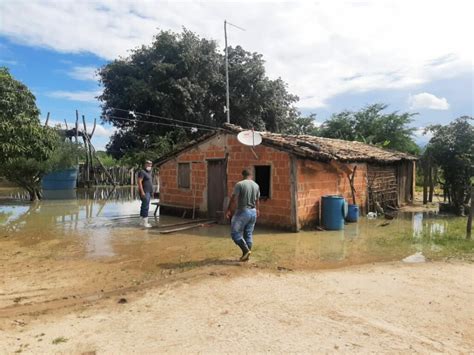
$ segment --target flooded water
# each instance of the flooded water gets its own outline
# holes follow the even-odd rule
[[[34,203],[18,199],[21,195],[20,190],[8,189],[0,190],[0,236],[2,240],[14,241],[23,247],[38,251],[47,246],[49,256],[74,259],[115,260],[128,261],[137,268],[149,271],[190,268],[205,265],[234,263],[239,253],[237,248],[229,238],[229,226],[211,225],[170,234],[160,234],[158,228],[146,230],[139,227],[138,220],[139,202],[132,187],[113,190],[102,189],[90,190],[78,190],[76,199],[45,201]],[[259,226],[256,229],[252,261],[258,267],[303,268],[326,268],[380,261],[400,260],[419,251],[429,258],[444,257],[450,253],[451,240],[457,237],[462,238],[459,226],[464,219],[421,213],[403,213],[393,220],[361,218],[358,223],[347,224],[344,230],[335,232],[305,231],[298,233],[288,233]],[[154,226],[183,222],[180,218],[161,216],[160,220],[151,218]],[[472,252],[472,245],[467,245],[468,250]],[[446,242],[442,239],[451,238]]]
[[[385,261],[418,260],[434,260],[454,257],[472,261],[474,242],[464,240],[465,219],[418,213],[401,214],[393,220],[360,218],[360,222],[346,225],[344,230],[335,232],[307,231],[288,233],[257,225],[250,263],[238,263],[240,252],[229,237],[229,226],[212,224],[169,234],[159,234],[164,226],[183,222],[181,218],[162,216],[158,219],[150,218],[154,228],[144,229],[139,226],[138,214],[140,203],[133,188],[114,189],[78,190],[75,199],[43,201],[34,203],[24,200],[21,190],[0,189],[0,275],[0,317],[15,317],[27,313],[34,314],[99,299],[115,297],[143,289],[176,281],[188,283],[195,278],[225,275],[231,276],[255,269],[279,272],[331,268]]]

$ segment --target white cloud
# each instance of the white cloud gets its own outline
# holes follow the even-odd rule
[[[428,132],[425,131],[426,127],[419,127],[412,133],[414,134],[415,142],[420,145],[423,146],[427,144],[429,142],[433,135],[432,136],[432,132],[428,131]]]
[[[17,65],[18,63],[17,61],[13,60],[0,59],[0,64],[13,65]]]
[[[94,136],[92,137],[107,137],[107,138],[113,135],[117,129],[113,127],[107,127],[98,124],[94,133]],[[93,127],[87,127],[89,133],[91,132],[92,128]]]
[[[229,45],[239,44],[248,50],[263,53],[267,70],[271,78],[282,77],[289,85],[290,91],[301,97],[300,107],[324,106],[331,97],[347,92],[360,92],[369,90],[406,88],[472,71],[473,49],[471,42],[471,18],[474,2],[461,0],[443,1],[398,1],[380,0],[361,3],[341,0],[319,2],[301,1],[283,2],[231,1],[211,2],[131,0],[46,1],[0,1],[1,22],[0,33],[14,41],[70,53],[90,52],[107,59],[113,59],[142,44],[149,44],[158,28],[180,31],[183,26],[203,36],[216,39],[223,46],[223,20],[227,19],[245,28],[246,32],[228,27]]]
[[[442,97],[440,98],[434,95],[429,93],[423,92],[424,93],[417,94],[409,97],[409,104],[412,109],[422,109],[445,110],[449,110],[449,104],[446,98]]]
[[[71,77],[78,80],[93,81],[97,81],[97,77],[96,72],[97,68],[92,66],[76,66],[72,68],[72,70],[67,74]]]
[[[69,91],[59,90],[48,93],[47,92],[47,96],[55,98],[59,98],[68,100],[72,101],[87,102],[92,102],[96,103],[97,101],[96,97],[100,95],[102,92],[101,90],[81,91]]]

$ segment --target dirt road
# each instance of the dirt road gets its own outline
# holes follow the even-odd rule
[[[225,352],[229,353],[248,352],[386,352],[390,353],[413,352],[470,352],[474,347],[474,278],[474,264],[436,262],[421,264],[385,263],[332,270],[272,272],[228,267],[206,267],[200,270],[200,277],[186,279],[125,295],[126,303],[117,303],[118,296],[63,312],[53,312],[4,321],[1,326],[0,353],[20,351],[27,353],[128,353]]]

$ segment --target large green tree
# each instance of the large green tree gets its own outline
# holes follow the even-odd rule
[[[7,68],[0,66],[0,175],[24,188],[29,192],[31,201],[40,198],[40,184],[41,178],[48,168],[46,162],[51,155],[59,138],[53,129],[42,126],[39,119],[39,111],[36,105],[34,96],[26,86],[12,77]]]
[[[358,111],[350,111],[348,110],[332,115],[330,119],[324,122],[318,134],[324,137],[355,141],[360,141],[380,146],[386,148],[415,154],[419,154],[419,148],[414,141],[412,136],[414,128],[409,126],[415,113],[383,112],[387,109],[388,105],[384,104],[372,104]]]
[[[446,125],[434,125],[427,128],[433,135],[426,148],[424,155],[429,159],[431,158],[434,164],[441,168],[444,180],[444,185],[450,202],[458,213],[462,214],[464,211],[464,206],[469,203],[472,180],[474,173],[474,133],[473,118],[469,116],[463,116]]]
[[[129,57],[116,59],[100,69],[99,74],[104,90],[101,96],[104,120],[121,129],[113,136],[107,150],[116,158],[139,151],[162,153],[166,150],[172,149],[176,143],[186,141],[206,132],[205,130],[193,130],[167,126],[174,122],[159,117],[135,115],[118,109],[130,110],[189,122],[197,125],[201,124],[217,128],[226,121],[225,107],[225,77],[224,56],[218,49],[215,41],[204,39],[185,29],[180,34],[162,30],[156,35],[152,44],[133,50]],[[286,84],[280,79],[272,80],[266,76],[262,55],[249,52],[239,46],[229,49],[230,110],[231,122],[246,128],[265,129],[273,131],[284,131],[299,114],[293,105],[299,98],[288,93]],[[149,124],[143,121],[151,121],[162,125]]]

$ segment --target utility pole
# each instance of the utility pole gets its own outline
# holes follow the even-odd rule
[[[224,19],[224,23],[225,45],[225,62],[226,84],[226,104],[225,108],[226,116],[226,122],[230,124],[230,107],[229,88],[229,83],[228,62],[228,55],[227,34],[227,24],[228,24],[234,27],[243,31],[245,31],[245,29],[228,22]]]
[[[227,22],[225,19],[224,23],[225,43],[225,64],[226,84],[226,105],[225,109],[226,113],[226,122],[230,124],[230,109],[229,88],[229,84],[228,63],[228,55],[227,34]]]

